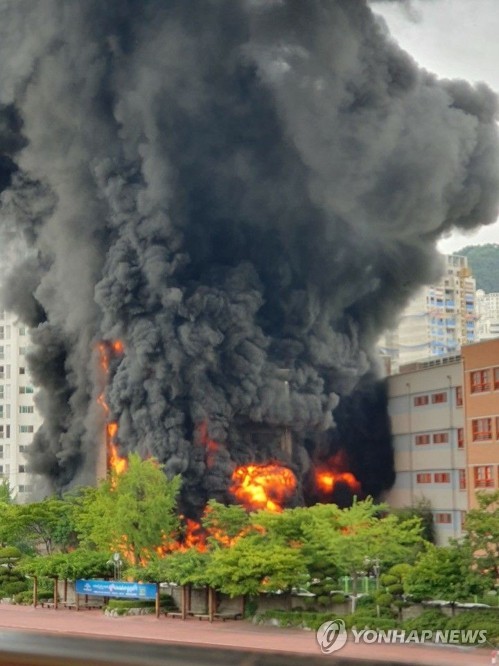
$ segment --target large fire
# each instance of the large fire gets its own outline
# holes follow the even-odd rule
[[[315,486],[321,495],[330,497],[339,486],[347,487],[353,494],[359,495],[361,491],[361,486],[354,474],[345,470],[347,467],[347,461],[344,452],[341,451],[330,458],[326,465],[316,468],[314,475]]]
[[[121,474],[127,469],[127,459],[119,455],[117,442],[118,428],[118,424],[114,421],[108,421],[110,410],[105,398],[105,385],[107,381],[111,359],[120,356],[124,353],[124,346],[122,340],[115,340],[113,341],[102,341],[98,344],[99,362],[103,377],[103,381],[104,387],[97,399],[98,404],[102,407],[107,422],[105,427],[107,466],[108,470],[113,470],[115,474]]]
[[[297,485],[296,477],[290,469],[277,464],[250,464],[237,467],[232,474],[232,484],[229,490],[247,509],[265,509],[276,512],[282,511],[284,503],[293,495]]]

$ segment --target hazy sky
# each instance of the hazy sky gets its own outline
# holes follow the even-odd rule
[[[472,81],[484,81],[499,93],[499,0],[413,0],[409,3],[387,2],[373,4],[373,9],[384,17],[393,36],[400,45],[414,57],[421,66],[445,78],[462,78]],[[493,225],[482,227],[472,235],[466,236],[457,233],[439,243],[441,252],[450,253],[456,251],[468,244],[489,243],[499,243],[499,221]]]

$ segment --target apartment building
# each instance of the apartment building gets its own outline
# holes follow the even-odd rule
[[[33,489],[33,478],[29,471],[26,454],[36,432],[42,421],[34,402],[34,389],[26,363],[26,355],[29,350],[29,337],[26,327],[18,323],[16,318],[9,313],[0,310],[0,477],[8,481],[13,495],[17,501],[23,502],[28,500]]]
[[[462,534],[462,525],[468,505],[465,440],[464,435],[465,422],[462,379],[462,367],[459,355],[415,363],[403,369],[401,373],[388,378],[389,412],[391,420],[395,458],[396,482],[385,498],[391,506],[404,507],[415,505],[421,500],[428,500],[432,506],[437,544],[444,544],[451,538],[459,538]]]
[[[499,338],[499,293],[486,293],[482,290],[477,290],[476,295],[477,325],[477,337],[479,341],[497,338]]]
[[[499,486],[499,338],[464,347],[462,351],[464,382],[465,431],[467,462],[469,482],[468,501],[470,508],[476,506],[476,491],[497,490]]]
[[[444,259],[445,263],[445,274],[438,284],[426,286],[419,290],[412,299],[402,314],[397,328],[384,334],[379,345],[381,355],[390,357],[392,372],[398,372],[399,367],[422,358],[438,357],[459,353],[461,346],[476,341],[476,332],[477,318],[475,297],[476,283],[469,270],[466,256],[446,255]]]

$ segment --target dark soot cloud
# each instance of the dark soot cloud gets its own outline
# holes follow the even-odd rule
[[[434,278],[440,269],[434,243],[443,232],[492,222],[496,218],[499,190],[495,95],[485,86],[438,79],[420,68],[393,42],[364,0],[89,0],[85,2],[5,0],[0,11],[0,176],[6,304],[34,329],[30,364],[40,389],[39,404],[45,420],[32,445],[32,469],[46,475],[55,489],[91,480],[103,430],[103,413],[96,401],[102,386],[95,345],[101,340],[123,339],[126,354],[112,358],[106,394],[112,417],[119,421],[120,449],[158,457],[169,474],[183,474],[183,508],[196,513],[209,496],[227,501],[231,473],[237,463],[277,460],[290,465],[300,479],[294,503],[312,501],[305,481],[314,462],[342,449],[367,492],[379,494],[393,482],[393,466],[384,389],[377,385],[374,343],[418,287]],[[293,431],[293,448],[279,446],[285,430]],[[206,436],[220,443],[207,462]]]

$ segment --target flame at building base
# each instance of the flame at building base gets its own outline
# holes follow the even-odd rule
[[[229,490],[239,502],[249,509],[264,509],[277,512],[282,511],[284,503],[292,497],[297,485],[297,478],[290,469],[274,463],[268,464],[250,464],[237,467],[232,474],[232,484]]]

